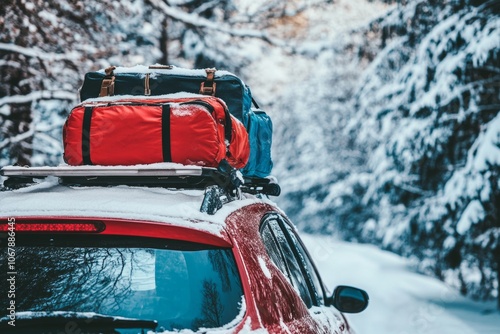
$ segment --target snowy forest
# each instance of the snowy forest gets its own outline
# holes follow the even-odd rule
[[[71,108],[78,103],[78,91],[85,73],[112,65],[169,64],[191,68],[214,67],[234,72],[248,84],[259,103],[273,119],[273,174],[280,182],[282,194],[274,200],[286,211],[293,222],[303,231],[337,236],[348,241],[374,244],[411,259],[416,271],[437,277],[466,295],[479,300],[497,300],[500,307],[500,1],[462,0],[296,0],[290,1],[270,0],[86,0],[3,0],[0,11],[0,165],[57,165],[62,163],[61,128]]]

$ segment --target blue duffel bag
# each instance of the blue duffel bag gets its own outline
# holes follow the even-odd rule
[[[271,156],[272,135],[273,129],[271,118],[263,110],[259,109],[250,108],[244,115],[243,123],[248,132],[250,144],[250,156],[247,165],[242,170],[243,175],[249,177],[265,177],[270,175],[273,164]]]

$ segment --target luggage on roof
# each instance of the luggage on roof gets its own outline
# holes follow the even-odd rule
[[[154,66],[117,67],[112,66],[104,70],[86,73],[80,94],[82,101],[98,97],[118,95],[133,95],[152,96],[182,92],[196,93],[218,97],[224,101],[232,115],[242,122],[249,134],[250,156],[248,163],[242,170],[243,175],[250,177],[265,177],[270,174],[273,164],[271,158],[272,130],[272,123],[270,118],[264,111],[260,110],[252,98],[250,88],[239,78],[230,72],[213,69],[186,69],[173,66],[154,65]]]
[[[173,162],[190,165],[217,167],[224,158],[233,168],[242,168],[247,164],[249,153],[248,135],[242,123],[229,113],[224,102],[216,97],[191,94],[189,97],[158,96],[153,98],[139,97],[116,97],[84,102],[73,109],[67,119],[63,129],[64,159],[70,165],[125,165],[148,164],[162,162]]]

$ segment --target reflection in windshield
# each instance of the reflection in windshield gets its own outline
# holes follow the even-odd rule
[[[157,320],[159,324],[158,329],[171,330],[185,328],[196,330],[201,327],[219,327],[230,322],[236,317],[239,312],[242,290],[235,262],[230,249],[208,248],[203,249],[198,245],[177,242],[174,247],[166,241],[160,242],[156,241],[147,247],[137,247],[144,239],[139,242],[123,244],[117,238],[101,238],[100,246],[84,247],[85,240],[76,241],[79,246],[69,246],[70,240],[58,241],[51,238],[47,245],[42,239],[34,243],[27,240],[16,248],[16,307],[17,311],[58,311],[91,312],[122,317]],[[0,291],[8,291],[7,282],[3,276],[8,272],[5,248],[0,250]],[[7,305],[5,299],[0,298],[0,317],[4,316]],[[87,238],[88,243],[93,241]]]

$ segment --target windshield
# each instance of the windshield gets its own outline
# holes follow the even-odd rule
[[[55,311],[78,312],[93,312],[105,315],[158,321],[157,330],[192,329],[220,327],[232,321],[239,313],[243,294],[237,269],[231,249],[217,248],[193,243],[143,238],[107,236],[95,236],[89,237],[61,235],[57,236],[16,235],[15,259],[15,312],[51,312]],[[7,248],[3,245],[0,256],[0,278],[9,273]],[[0,317],[5,317],[10,301],[2,296],[0,300]],[[10,284],[7,279],[0,279],[0,292],[6,295]]]

